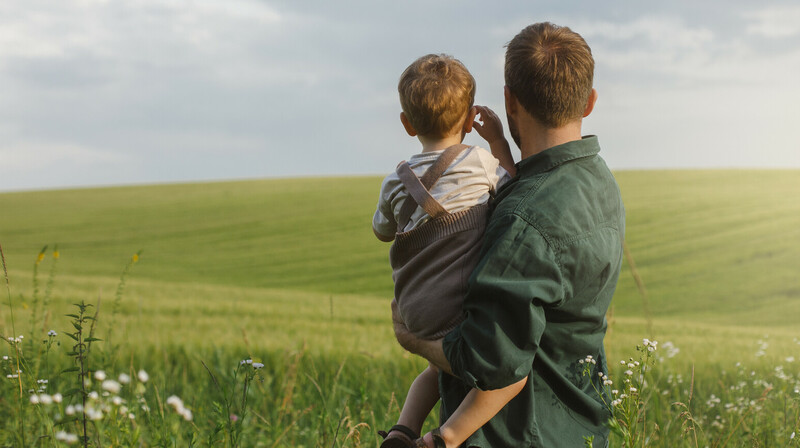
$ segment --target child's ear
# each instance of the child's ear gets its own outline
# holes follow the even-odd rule
[[[469,109],[469,110],[466,116],[463,126],[463,131],[466,133],[470,133],[473,128],[474,121],[477,115],[477,108],[474,106]]]
[[[409,136],[414,137],[417,135],[417,132],[411,124],[405,115],[403,111],[400,114],[400,119],[405,129]]]
[[[598,94],[596,90],[596,89],[593,88],[588,99],[586,107],[583,114],[584,119],[586,117],[591,113],[598,98]]]

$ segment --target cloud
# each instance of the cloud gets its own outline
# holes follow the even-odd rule
[[[594,51],[600,104],[587,123],[616,153],[608,152],[612,165],[629,167],[710,164],[688,149],[715,146],[715,135],[732,148],[767,135],[771,146],[787,148],[792,141],[787,129],[800,119],[790,103],[799,90],[792,76],[800,71],[796,7],[668,3],[640,8],[585,1],[578,7],[555,4],[533,10],[524,4],[510,1],[484,11],[469,7],[453,10],[447,3],[381,3],[358,1],[218,0],[27,0],[0,2],[0,159],[28,172],[74,166],[75,171],[58,179],[66,185],[80,182],[134,182],[314,174],[380,173],[389,170],[416,149],[416,141],[407,137],[398,122],[397,78],[408,63],[426,52],[447,52],[464,61],[478,82],[477,101],[503,111],[503,45],[524,26],[542,19],[565,24],[585,36]],[[648,144],[649,153],[638,150],[648,135],[660,133],[666,136]],[[0,188],[11,188],[13,174],[1,171]],[[707,17],[700,13],[716,7],[722,13]],[[484,144],[476,135],[469,135],[466,142]],[[425,6],[427,14],[420,16],[414,8]],[[745,160],[740,156],[717,160]]]
[[[749,11],[744,13],[743,17],[750,22],[746,26],[746,32],[749,34],[774,39],[792,37],[800,34],[800,6],[796,5],[783,5],[781,6],[773,6],[762,9]]]
[[[0,173],[23,172],[21,173],[41,171],[56,167],[66,168],[94,166],[125,163],[131,161],[129,156],[112,151],[72,144],[26,141],[22,143],[0,146],[0,158],[3,162]]]

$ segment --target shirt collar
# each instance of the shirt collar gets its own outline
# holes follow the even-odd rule
[[[536,174],[548,171],[560,165],[575,159],[596,155],[600,149],[597,137],[593,135],[588,135],[579,140],[572,141],[552,147],[541,152],[528,157],[515,164],[519,173]]]

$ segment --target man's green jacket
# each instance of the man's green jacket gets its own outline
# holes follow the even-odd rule
[[[618,185],[601,157],[597,137],[590,136],[545,150],[519,162],[517,176],[498,192],[483,243],[481,260],[473,272],[464,305],[466,320],[443,339],[443,348],[455,376],[441,374],[442,422],[452,413],[471,388],[486,390],[508,386],[528,376],[528,381],[522,392],[466,442],[468,447],[585,447],[584,437],[594,436],[594,447],[605,447],[608,438],[609,399],[595,392],[603,386],[598,372],[607,373],[603,341],[607,325],[605,317],[617,283],[623,255],[624,210]],[[578,362],[588,356],[596,360],[590,375],[583,376],[584,364]]]

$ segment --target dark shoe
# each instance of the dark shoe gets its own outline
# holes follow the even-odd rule
[[[436,428],[431,431],[432,436],[434,443],[435,448],[446,448],[446,444],[444,440],[441,435],[440,428]]]
[[[415,440],[419,438],[419,435],[409,428],[403,425],[394,425],[388,432],[384,431],[378,431],[378,434],[382,436],[385,439],[379,448],[416,448]],[[399,435],[394,434],[390,437],[389,435],[392,431],[396,431],[400,433]]]

